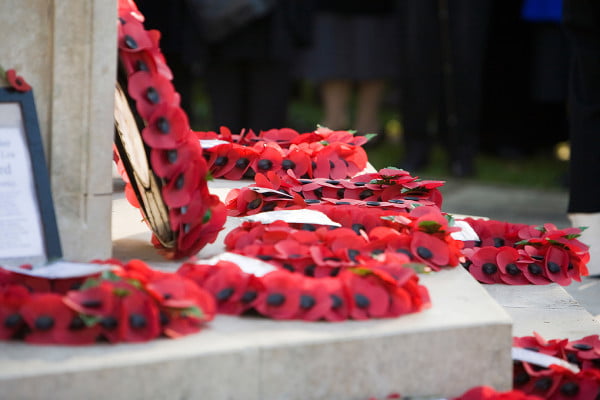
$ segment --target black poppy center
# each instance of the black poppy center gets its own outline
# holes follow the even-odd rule
[[[244,293],[241,299],[242,303],[247,304],[255,300],[257,296],[257,292],[253,291],[248,291]]]
[[[356,223],[351,226],[352,230],[354,231],[358,234],[360,234],[360,232],[366,230],[365,226],[361,224]]]
[[[505,241],[504,239],[499,237],[495,237],[494,239],[493,237],[494,247],[501,247],[505,245]]]
[[[567,382],[561,386],[560,391],[563,394],[568,397],[572,397],[578,394],[579,390],[579,386],[577,383],[573,382]]]
[[[74,316],[69,325],[69,329],[72,330],[81,330],[85,328],[86,326],[84,322],[79,316]]]
[[[245,169],[249,164],[249,159],[247,158],[241,158],[237,160],[236,159],[235,167],[241,169]]]
[[[332,301],[332,309],[337,309],[343,306],[343,301],[341,297],[335,294],[331,294],[330,297]]]
[[[300,307],[303,309],[309,309],[313,307],[316,303],[316,302],[315,298],[309,295],[301,295],[300,300]]]
[[[275,306],[273,307],[281,306],[285,301],[285,297],[283,294],[279,293],[272,293],[267,296],[267,304],[270,306]]]
[[[260,198],[257,198],[249,202],[247,206],[248,210],[252,210],[257,208],[261,205],[262,201]]]
[[[359,195],[359,199],[362,200],[363,200],[369,197],[373,196],[374,192],[373,191],[369,189],[364,189]]]
[[[23,320],[20,314],[16,313],[14,313],[7,316],[4,321],[4,327],[9,328],[7,329],[15,328],[21,324]]]
[[[272,161],[267,159],[262,159],[258,161],[257,166],[259,170],[266,171],[271,169],[273,165]]]
[[[124,40],[126,46],[131,49],[134,50],[138,48],[138,45],[134,38],[133,38],[129,35],[125,35]]]
[[[357,293],[357,294],[354,295],[354,299],[356,304],[358,308],[368,308],[370,304],[370,302],[369,298],[362,294]]]
[[[422,258],[425,259],[429,259],[433,257],[433,253],[427,248],[422,246],[419,246],[417,249],[417,255]]]
[[[509,275],[518,275],[520,272],[519,268],[514,263],[510,263],[506,265],[506,271],[507,271]]]
[[[542,273],[542,268],[540,265],[533,263],[527,266],[530,273],[534,275],[538,275]]]
[[[557,273],[561,271],[560,265],[554,262],[551,261],[547,263],[548,269],[551,273]]]
[[[147,326],[147,321],[146,317],[140,314],[134,313],[129,316],[129,322],[131,327],[135,329],[141,329]]]
[[[573,345],[573,348],[584,351],[591,350],[593,347],[590,345],[583,343],[578,343]]]
[[[175,185],[176,189],[180,190],[183,188],[185,181],[184,175],[182,172],[177,178]]]
[[[293,161],[287,159],[282,161],[282,167],[284,170],[293,169],[297,166],[296,165]]]
[[[85,300],[82,302],[82,306],[88,308],[100,308],[102,305],[102,301],[98,299],[88,299],[90,300]]]
[[[146,91],[146,97],[149,102],[153,104],[158,104],[160,101],[160,96],[157,90],[153,87],[149,87]]]
[[[171,149],[172,150],[167,150],[166,155],[167,155],[167,159],[169,162],[169,163],[173,164],[177,161],[178,155],[178,154],[177,150]]]
[[[224,301],[228,299],[233,295],[234,291],[234,289],[230,287],[220,290],[216,295],[216,299],[219,301]]]
[[[217,157],[214,163],[214,165],[221,167],[226,165],[228,161],[228,158],[224,156],[220,156],[218,157]]]
[[[164,117],[159,117],[157,120],[156,125],[159,131],[164,134],[168,134],[170,131],[170,124],[168,120]]]
[[[357,261],[356,258],[359,254],[360,256],[360,251],[355,249],[349,249],[348,252],[348,256],[351,261],[355,262]]]
[[[161,326],[165,326],[169,324],[170,320],[171,320],[169,316],[166,312],[161,310],[159,314],[159,318],[160,324]]]
[[[55,322],[53,317],[46,315],[42,315],[38,317],[37,317],[34,323],[36,329],[38,330],[45,331],[49,330],[54,326]]]
[[[553,380],[552,378],[548,377],[542,377],[536,381],[534,386],[536,390],[542,391],[546,391],[552,386]]]
[[[100,325],[107,330],[111,330],[116,328],[118,324],[118,320],[114,317],[113,316],[109,316],[102,319],[101,318]]]
[[[491,275],[497,272],[498,268],[495,264],[491,263],[487,262],[489,263],[484,263],[482,266],[482,271],[487,275]]]

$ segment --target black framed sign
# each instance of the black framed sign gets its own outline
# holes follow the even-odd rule
[[[62,253],[50,187],[48,172],[38,122],[33,92],[19,92],[6,88],[0,88],[0,265],[10,266],[28,264],[37,265],[61,258]]]

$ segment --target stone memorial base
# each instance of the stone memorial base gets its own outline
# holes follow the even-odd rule
[[[239,317],[219,316],[200,333],[175,340],[165,339],[141,344],[99,345],[79,347],[33,346],[18,342],[0,342],[0,393],[8,399],[160,399],[329,400],[365,400],[372,396],[384,398],[387,394],[456,396],[474,386],[490,385],[500,390],[509,390],[512,384],[511,335],[511,318],[463,268],[421,276],[422,283],[431,291],[432,307],[420,313],[389,319],[332,323],[270,320],[258,317]],[[150,245],[150,233],[142,221],[139,211],[128,204],[120,193],[113,202],[113,255],[124,260],[135,258],[143,259],[155,267],[174,270],[181,264],[163,260]],[[230,188],[240,182],[212,182],[211,191],[223,197]],[[222,251],[224,231],[217,241],[203,250],[200,255],[208,257]],[[229,218],[225,231],[237,224],[236,219]]]
[[[476,385],[489,385],[502,390],[509,390],[512,382],[511,341],[511,320],[505,312],[465,270],[458,268],[422,277],[432,296],[432,308],[417,314],[388,319],[334,323],[269,320],[257,317],[239,317],[219,316],[200,333],[174,340],[166,339],[139,344],[102,344],[80,347],[36,346],[18,342],[0,342],[0,392],[5,399],[172,399],[317,400],[365,400],[371,396],[384,397],[388,394],[455,396]]]

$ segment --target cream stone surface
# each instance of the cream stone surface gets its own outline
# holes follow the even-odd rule
[[[2,0],[0,4],[0,32],[4,45],[0,47],[0,64],[5,69],[14,68],[32,85],[49,169],[56,213],[65,259],[86,260],[110,255],[111,245],[110,213],[111,201],[111,158],[113,131],[113,95],[116,73],[117,14],[116,9],[117,0]]]
[[[506,391],[511,386],[511,322],[508,316],[462,268],[425,276],[421,279],[430,291],[433,307],[423,312],[398,318],[336,323],[289,321],[274,321],[262,318],[218,316],[203,332],[176,340],[159,340],[142,344],[102,345],[79,347],[41,347],[18,343],[0,342],[0,392],[12,399],[44,398],[59,399],[145,399],[190,398],[270,400],[292,399],[363,400],[371,396],[383,397],[392,392],[410,394],[455,396],[473,386],[487,384]]]
[[[531,336],[535,330],[546,339],[561,339],[568,338],[572,340],[576,340],[586,336],[600,333],[600,322],[567,293],[564,288],[556,284],[548,285],[525,285],[521,286],[499,285],[483,285],[489,294],[509,313],[515,322],[513,326],[513,336]]]

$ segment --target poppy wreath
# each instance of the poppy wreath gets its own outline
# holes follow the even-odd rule
[[[296,319],[311,321],[342,321],[348,319],[362,320],[372,318],[389,318],[420,311],[431,306],[427,289],[419,283],[419,278],[413,269],[400,266],[397,258],[389,257],[381,260],[366,260],[351,267],[342,270],[334,277],[312,277],[282,269],[277,269],[262,276],[246,273],[234,263],[227,261],[220,261],[214,265],[187,263],[183,264],[177,273],[195,282],[201,287],[212,293],[216,300],[218,312],[236,315],[253,312],[266,317],[285,320]]]
[[[476,243],[468,243],[463,251],[467,261],[463,264],[480,283],[500,283],[517,285],[524,284],[542,284],[557,283],[564,286],[569,285],[572,280],[581,281],[581,277],[588,274],[587,265],[589,258],[588,246],[577,240],[583,228],[574,228],[558,229],[553,225],[534,226],[489,220],[467,218],[463,220],[470,224],[481,240]]]
[[[143,261],[133,260],[123,265],[114,259],[103,262],[113,265],[113,269],[90,277],[71,279],[52,280],[27,276],[0,269],[0,340],[21,339],[31,343],[77,345],[90,344],[100,341],[117,342],[144,342],[163,336],[174,338],[199,331],[205,323],[213,319],[215,312],[215,301],[212,295],[180,274],[161,272],[150,269]]]
[[[121,73],[127,84],[127,93],[135,104],[135,109],[144,126],[141,132],[143,147],[136,150],[144,152],[152,181],[157,181],[157,187],[152,189],[133,187],[136,172],[123,166],[129,154],[116,145],[114,156],[120,173],[126,183],[126,195],[131,204],[139,208],[153,231],[152,243],[168,258],[179,258],[195,254],[207,244],[214,242],[226,219],[226,212],[218,197],[209,193],[207,185],[208,169],[199,143],[191,129],[186,115],[179,105],[180,99],[171,82],[172,76],[158,45],[160,35],[158,31],[144,29],[142,16],[132,0],[119,0],[118,47]],[[145,195],[150,191],[158,198],[158,212],[143,201]],[[155,223],[159,216],[163,217],[160,223]]]
[[[285,209],[298,209],[320,204],[348,205],[408,211],[417,206],[442,206],[442,196],[438,188],[444,185],[444,181],[421,180],[417,177],[412,177],[408,171],[392,168],[386,168],[374,173],[362,174],[347,180],[322,178],[308,179],[298,179],[295,174],[290,172],[282,176],[270,171],[264,174],[260,172],[254,176],[255,184],[238,189],[233,189],[229,192],[225,202],[229,215],[234,216],[252,215],[261,212]]]
[[[529,394],[538,396],[543,399],[558,400],[573,400],[596,399],[600,397],[600,339],[598,335],[587,336],[578,340],[558,339],[546,340],[535,332],[533,336],[513,338],[513,346],[524,348],[564,360],[579,367],[580,371],[576,373],[557,365],[551,365],[547,368],[520,361],[513,362],[513,387]]]
[[[217,178],[237,180],[244,178],[251,178],[257,173],[273,172],[279,175],[285,175],[292,171],[297,177],[310,178],[344,179],[356,175],[367,167],[367,154],[362,147],[369,139],[364,136],[356,136],[352,131],[334,131],[321,126],[313,132],[301,133],[289,128],[273,129],[256,133],[251,130],[244,130],[239,134],[232,134],[228,128],[222,126],[219,132],[195,132],[199,140],[220,140],[226,142],[203,150],[211,174]]]
[[[224,241],[226,248],[230,251],[265,261],[292,272],[314,277],[335,276],[343,269],[353,267],[367,260],[390,257],[402,257],[398,260],[401,264],[414,263],[425,266],[427,271],[438,271],[445,267],[456,267],[462,259],[462,242],[452,238],[451,233],[459,228],[450,227],[446,218],[434,207],[419,207],[410,212],[388,217],[359,222],[352,217],[356,209],[349,207],[343,209],[333,206],[330,218],[342,224],[341,228],[308,224],[291,224],[281,221],[276,221],[271,224],[262,224],[258,222],[246,222],[229,232]],[[344,210],[348,211],[347,215],[343,215]]]

